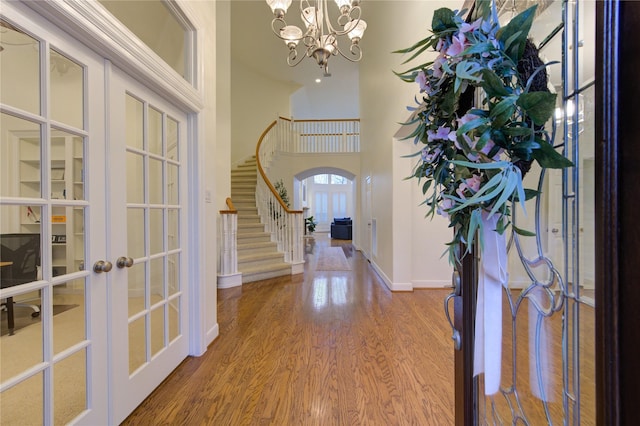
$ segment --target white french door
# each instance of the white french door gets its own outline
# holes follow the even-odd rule
[[[106,227],[108,257],[114,264],[108,276],[110,315],[109,327],[112,380],[112,416],[110,423],[119,424],[188,354],[188,328],[186,280],[185,222],[186,190],[180,191],[186,184],[187,115],[107,62],[106,69],[108,108],[108,147],[106,174],[108,198],[110,202]]]
[[[0,235],[2,268],[0,298],[8,303],[13,299],[13,313],[3,312],[0,340],[0,421],[4,424],[102,424],[107,416],[107,399],[106,276],[92,271],[93,262],[105,259],[105,237],[103,225],[105,217],[104,176],[104,65],[100,57],[16,2],[3,2],[0,18],[0,39],[3,46],[0,61]]]

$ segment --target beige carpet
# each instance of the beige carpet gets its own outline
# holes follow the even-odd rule
[[[324,247],[319,252],[316,266],[316,270],[323,271],[347,271],[352,269],[341,247]]]

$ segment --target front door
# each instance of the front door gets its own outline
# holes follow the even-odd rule
[[[596,1],[537,1],[537,14],[529,34],[544,62],[560,61],[548,68],[548,88],[557,94],[557,106],[554,116],[546,126],[554,131],[553,145],[574,163],[574,167],[558,171],[533,167],[524,180],[524,186],[540,191],[538,199],[527,202],[526,213],[514,205],[513,222],[520,228],[536,231],[536,238],[513,235],[509,245],[509,281],[502,294],[502,306],[492,306],[502,310],[502,339],[500,359],[501,374],[498,392],[485,395],[484,373],[471,380],[473,338],[469,331],[475,303],[458,303],[455,313],[463,312],[463,338],[456,373],[465,369],[455,393],[466,396],[456,412],[456,424],[596,424],[595,326],[596,310],[594,294],[595,276],[595,179],[594,175],[595,125]],[[474,297],[475,284],[467,279],[475,274],[475,262],[467,262],[463,268],[463,298]],[[530,5],[523,2],[515,2],[503,9],[505,21]]]
[[[184,244],[187,191],[181,191],[186,182],[187,115],[107,62],[108,112],[108,140],[110,151],[107,156],[107,187],[110,203],[106,225],[108,258],[113,261],[113,270],[109,275],[110,331],[113,380],[113,424],[119,423],[188,355],[188,339],[187,292],[185,279],[187,255]]]

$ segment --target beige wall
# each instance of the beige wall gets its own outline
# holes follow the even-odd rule
[[[231,59],[231,163],[236,164],[250,156],[255,155],[256,144],[263,131],[279,116],[290,117],[290,95],[296,90],[297,86],[270,79],[246,66],[238,61]]]
[[[376,219],[377,233],[377,251],[371,259],[394,289],[408,289],[421,286],[440,286],[451,281],[451,269],[445,258],[440,258],[451,235],[446,222],[438,218],[432,222],[424,219],[426,208],[421,205],[421,191],[416,181],[402,181],[411,172],[412,162],[400,156],[417,151],[410,141],[394,141],[394,136],[400,127],[397,123],[405,121],[408,115],[406,107],[411,104],[416,93],[416,86],[401,81],[391,71],[401,71],[409,66],[400,64],[406,58],[390,52],[407,47],[427,36],[433,11],[442,6],[455,7],[455,2],[415,1],[367,2],[367,20],[369,28],[384,27],[385,31],[369,31],[362,42],[365,54],[360,66],[360,98],[362,154],[361,177],[361,187],[365,187],[365,176],[371,176],[372,197],[371,202],[371,217]],[[366,221],[360,221],[360,233],[368,232]],[[368,215],[366,203],[363,197],[363,215]]]

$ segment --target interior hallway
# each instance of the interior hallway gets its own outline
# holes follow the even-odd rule
[[[208,425],[448,425],[454,423],[453,350],[451,332],[443,312],[443,299],[450,290],[421,290],[410,293],[391,293],[360,252],[354,250],[350,241],[331,240],[326,234],[306,239],[305,274],[261,281],[230,289],[218,290],[218,317],[220,335],[200,358],[187,358],[123,423],[133,425],[153,424]],[[319,254],[329,246],[342,247],[352,270],[346,271],[317,271]]]

